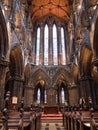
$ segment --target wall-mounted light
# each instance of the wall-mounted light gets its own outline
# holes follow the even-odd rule
[[[78,9],[81,9],[81,5],[80,6],[79,4]]]
[[[97,7],[97,6],[96,4],[93,8],[95,11]]]
[[[4,7],[5,12],[6,10],[7,12],[8,7],[6,4]]]
[[[91,15],[90,17],[89,15],[89,19],[92,19]]]

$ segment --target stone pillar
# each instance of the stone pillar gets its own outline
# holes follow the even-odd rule
[[[45,90],[44,85],[41,89],[41,104],[44,104],[44,92]]]
[[[44,28],[42,23],[40,30],[41,28],[40,32],[41,36],[40,34],[40,60],[39,58],[40,61],[40,65],[43,65],[44,63]]]
[[[52,25],[49,25],[49,65],[52,65],[53,63],[53,34]]]
[[[78,96],[79,91],[78,90],[78,86],[74,85],[68,87],[69,100],[69,104],[73,106],[74,105],[78,104],[79,100],[79,94]]]
[[[80,99],[82,96],[85,100],[87,107],[89,105],[88,98],[91,97],[92,97],[92,89],[91,91],[92,85],[92,77],[90,76],[83,76],[85,77],[81,77],[80,82]]]
[[[23,19],[27,16],[24,15],[26,15],[25,10],[26,10],[26,6],[25,3],[22,3],[21,6],[21,11]]]
[[[4,104],[4,93],[5,81],[6,71],[6,67],[7,67],[9,63],[7,61],[0,59],[0,109],[2,109]]]
[[[56,90],[53,90],[53,96],[52,100],[53,98],[53,103],[51,104],[56,105]]]
[[[14,97],[14,96],[18,98],[18,104],[17,105],[20,103],[21,99],[23,96],[23,82],[24,82],[22,78],[16,76],[12,78],[13,80],[13,93],[12,97]]]
[[[33,91],[32,87],[26,86],[25,86],[24,99],[24,106],[26,107],[30,106],[33,101]]]
[[[97,99],[98,97],[97,92],[98,94],[98,88],[97,90],[98,86],[98,82],[96,77],[98,74],[98,58],[95,57],[98,57],[94,54],[92,62],[92,71],[93,75],[92,84],[92,88],[91,92],[94,93],[92,95],[92,99],[94,107],[94,108],[98,108],[98,103]]]
[[[61,65],[62,63],[62,49],[61,36],[61,27],[60,26],[57,28],[58,32],[58,64]]]

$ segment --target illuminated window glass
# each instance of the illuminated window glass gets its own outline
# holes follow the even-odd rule
[[[48,46],[49,42],[49,36],[48,32],[49,34],[48,30],[49,31],[47,23],[45,26],[44,33],[44,65],[48,65],[48,54],[49,44]]]
[[[58,95],[56,93],[56,104],[58,104]]]
[[[37,103],[40,104],[40,97],[41,95],[40,88],[38,88],[37,95]]]
[[[64,33],[64,29],[65,28],[61,27],[61,38],[62,50],[62,64],[65,65],[66,63],[65,48],[65,44]]]
[[[61,89],[61,93],[62,105],[64,103],[65,99],[65,97],[64,88]]]
[[[46,89],[44,92],[44,103],[47,103],[47,98]]]
[[[53,59],[54,65],[57,65],[58,63],[58,54],[57,51],[58,53],[57,46],[57,28],[55,24],[53,26]]]
[[[37,31],[37,35],[36,48],[36,65],[39,65],[39,61],[40,49],[40,28],[38,26]]]

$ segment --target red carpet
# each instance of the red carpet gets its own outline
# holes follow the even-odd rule
[[[62,114],[61,113],[57,114],[44,114],[43,112],[41,119],[44,119],[42,120],[47,119],[52,119],[50,120],[54,119],[52,120],[56,119],[61,120],[62,118]]]

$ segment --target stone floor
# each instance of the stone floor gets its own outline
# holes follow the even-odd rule
[[[62,123],[42,123],[42,125],[41,130],[66,130],[62,127]]]

